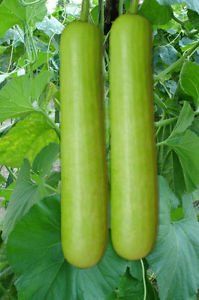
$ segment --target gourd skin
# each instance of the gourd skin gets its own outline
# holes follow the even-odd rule
[[[61,197],[61,226],[62,246],[65,258],[72,264],[81,268],[87,268],[96,264],[100,259],[105,249],[107,236],[107,175],[106,168],[104,127],[103,110],[103,87],[102,64],[102,41],[100,30],[93,25],[86,22],[76,21],[67,26],[62,34],[61,41],[61,68],[60,72],[61,98],[61,160],[62,174]]]
[[[134,260],[139,259],[147,255],[151,250],[155,242],[157,230],[158,206],[157,176],[156,165],[156,156],[154,136],[153,117],[152,59],[152,31],[149,22],[144,18],[140,16],[127,14],[119,17],[114,23],[111,30],[110,43],[110,95],[111,141],[111,217],[112,239],[114,248],[119,255],[127,259]]]

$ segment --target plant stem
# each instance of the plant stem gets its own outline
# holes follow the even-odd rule
[[[49,41],[47,49],[47,69],[50,70],[49,58],[50,50],[51,43],[53,39],[56,34],[57,33],[53,33],[49,40]]]
[[[9,73],[12,65],[13,54],[14,50],[14,40],[11,47],[11,52],[10,56],[9,63],[6,73]]]
[[[194,54],[194,53],[197,49],[199,46],[199,40],[198,42],[194,44],[192,48],[185,52],[184,55],[175,62],[172,64],[167,68],[154,77],[155,82],[159,81],[160,80],[165,80],[165,76],[170,73],[174,71],[179,67],[182,65],[186,58]]]
[[[81,21],[86,22],[88,21],[89,11],[90,5],[90,1],[88,0],[83,0],[82,3],[81,13],[80,18]]]
[[[162,141],[156,144],[157,148],[158,147],[162,146],[166,144],[166,140]]]
[[[155,92],[154,96],[154,100],[155,104],[159,106],[163,111],[167,111],[167,108],[164,102],[162,101],[161,100],[157,94]]]
[[[13,180],[17,180],[17,177],[16,176],[10,167],[5,166],[5,167],[11,176],[12,176]]]
[[[184,22],[179,19],[173,14],[172,19],[174,20],[182,26],[184,26]]]
[[[102,0],[97,1],[99,2],[99,22],[102,33],[104,34],[104,1]]]
[[[123,13],[123,8],[124,0],[119,0],[119,15],[122,15]]]
[[[177,120],[177,117],[172,117],[174,118],[164,119],[166,120],[161,120],[157,122],[155,122],[155,127],[161,127],[169,125],[173,123]]]
[[[58,194],[58,190],[49,185],[45,183],[44,186],[52,191],[57,194]]]
[[[182,57],[168,67],[157,75],[154,76],[154,79],[156,83],[157,81],[165,79],[166,75],[176,70],[177,68],[181,66],[184,61],[185,58],[182,55]]]
[[[130,8],[129,9],[129,13],[132,14],[137,14],[139,2],[139,0],[131,0]]]

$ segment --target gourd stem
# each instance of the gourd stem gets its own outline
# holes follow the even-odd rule
[[[82,6],[81,11],[80,20],[84,22],[88,21],[89,11],[90,5],[90,1],[88,0],[83,0],[82,2]]]
[[[139,2],[139,0],[132,0],[130,5],[129,12],[131,14],[137,14]]]

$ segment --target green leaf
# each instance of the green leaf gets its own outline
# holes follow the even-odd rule
[[[15,12],[10,9],[9,6],[5,5],[7,4],[6,1],[3,1],[0,5],[0,37],[2,37],[8,29],[12,27],[14,25],[19,24],[17,25],[22,25],[21,21],[15,13]]]
[[[64,299],[62,295],[66,295],[68,289],[67,278],[67,268],[62,254],[60,240],[60,222],[59,218],[60,212],[60,206],[57,198],[53,197],[44,201],[40,201],[37,205],[33,207],[17,225],[9,237],[7,249],[8,253],[8,258],[15,271],[19,276],[16,283],[19,299],[41,299],[39,300],[45,299],[54,300],[56,295],[57,299]],[[23,256],[23,261],[18,258]]]
[[[64,28],[64,25],[57,20],[57,19],[52,16],[50,18],[46,16],[43,20],[42,22],[38,22],[36,25],[37,29],[44,32],[50,37],[53,35],[57,34],[60,35]]]
[[[172,132],[170,137],[185,132],[186,129],[191,126],[191,125],[194,120],[194,112],[188,102],[184,102],[184,103],[179,116],[178,115],[178,120]]]
[[[161,25],[162,24],[168,23],[169,21],[172,17],[172,9],[168,6],[164,5],[160,5],[156,0],[145,0],[141,7],[140,11],[139,9],[139,14],[143,15],[145,17],[153,24]]]
[[[184,92],[193,98],[197,107],[199,106],[199,65],[195,63],[191,62],[187,62],[183,67],[180,74],[180,83],[182,88]]]
[[[118,290],[116,294],[117,295],[116,298],[113,299],[118,300],[116,299],[125,300],[139,300],[143,299],[150,300],[157,300],[159,299],[157,293],[152,286],[148,280],[146,278],[146,285],[147,289],[146,298],[144,298],[144,294],[143,283],[142,281],[135,280],[135,279],[131,277],[127,274],[127,275],[122,277]]]
[[[6,182],[6,180],[4,176],[0,173],[0,186]]]
[[[7,201],[5,202],[9,201],[10,198],[12,193],[15,186],[15,184],[13,183],[11,184],[6,188],[2,188],[2,190],[0,187],[0,198],[1,198],[5,201]]]
[[[99,6],[98,5],[93,8],[92,9],[90,13],[90,17],[92,22],[93,23],[98,26],[99,22]]]
[[[199,136],[199,117],[198,117],[196,118],[195,118],[194,122],[193,122],[191,127],[189,128]]]
[[[130,299],[137,300],[143,299],[144,293],[143,286],[143,282],[141,281],[139,281],[130,276],[130,275],[128,271],[121,279],[119,284],[118,289],[116,292],[117,297],[114,299],[132,300]],[[152,300],[147,297],[146,299],[148,300]]]
[[[199,14],[197,12],[190,10],[188,10],[188,16],[189,20],[194,27],[195,29],[199,30]]]
[[[142,270],[142,266],[140,260],[136,260],[138,261],[132,261],[130,265],[129,264],[130,273],[132,277],[138,280],[142,280],[142,275],[143,277]]]
[[[13,79],[6,84],[0,91],[0,122],[1,122],[9,118],[12,118],[20,116],[30,112],[34,110],[34,109],[31,102],[30,85],[30,80],[28,76],[26,75],[27,76],[23,76]]]
[[[48,123],[46,118],[42,114],[38,113],[32,113],[22,120],[18,122],[15,126],[11,128],[7,134],[0,138],[0,164],[9,166],[14,167],[19,167],[22,163],[23,159],[26,158],[31,162],[32,162],[36,155],[47,145],[52,142],[58,143],[58,139],[55,132]]]
[[[183,206],[185,214],[184,219],[172,223],[170,214],[172,205],[171,198],[174,197],[166,181],[163,177],[160,177],[160,205],[159,232],[157,242],[154,250],[147,258],[150,267],[157,276],[157,280],[160,297],[161,300],[171,300],[169,299],[183,300],[192,299],[197,292],[199,285],[199,275],[198,271],[199,263],[199,226],[193,208],[191,199],[187,196],[183,198]]]
[[[23,76],[10,80],[0,91],[0,122],[1,122],[7,119],[22,116],[31,112],[35,110],[33,102],[38,101],[41,94],[45,88],[51,77],[51,72],[47,71],[43,71],[37,76],[31,80],[28,75]]]
[[[43,19],[47,12],[45,4],[46,0],[42,0],[37,3],[30,5],[23,5],[21,0],[3,0],[1,4],[0,5],[0,36],[3,36],[8,29],[14,25],[18,25],[22,27],[23,27],[25,23],[27,23],[31,25],[35,25],[35,23],[40,21]],[[29,3],[34,1],[30,1],[24,0],[23,2]]]
[[[188,129],[185,133],[180,135],[169,138],[166,142],[166,143],[178,156],[180,162],[183,169],[185,182],[187,189],[190,192],[194,190],[198,186],[199,182],[199,157],[198,153],[199,145],[199,138],[195,133]]]
[[[118,257],[113,250],[111,245],[109,245],[104,256],[99,264],[89,269],[78,269],[68,264],[64,259],[61,248],[60,221],[60,203],[57,197],[53,196],[45,199],[39,202],[31,208],[29,212],[20,220],[10,235],[8,240],[7,249],[9,262],[18,276],[16,283],[19,299],[44,300],[46,299],[51,300],[57,299],[62,300],[72,300],[76,299],[87,300],[100,300],[107,299],[117,287],[121,277],[125,272],[128,265],[128,262]]]
[[[181,199],[182,195],[186,192],[186,188],[184,176],[184,173],[178,157],[176,153],[174,152],[172,152],[173,164],[173,185],[172,183],[173,190],[177,196]]]
[[[183,207],[178,207],[176,208],[171,210],[171,220],[174,221],[178,221],[184,219],[185,215],[184,217],[184,212]]]
[[[162,45],[154,49],[154,63],[155,71],[158,72],[163,71],[165,68],[165,66],[168,66],[172,64],[177,61],[178,57],[178,53],[175,48],[171,45],[166,45],[162,46]]]
[[[59,152],[59,145],[54,143],[51,143],[44,148],[41,151],[36,157],[33,163],[33,171],[41,175],[42,176],[47,175],[50,173],[53,162],[58,158]]]
[[[56,188],[61,180],[61,173],[56,171],[54,171],[48,176],[47,176],[46,180],[46,184],[51,186],[52,187]]]
[[[29,95],[31,90],[31,94],[32,99],[37,101],[44,90],[47,84],[50,80],[52,76],[52,73],[49,71],[42,71],[33,79],[31,89],[30,91],[29,89]]]
[[[33,205],[35,203],[41,199],[48,194],[48,193],[43,184],[37,185],[31,181],[30,174],[30,165],[26,159],[20,171],[16,182],[16,186],[11,196],[4,221],[3,230],[3,239],[7,239],[10,233],[13,229],[15,225],[29,210]]]
[[[185,4],[184,3],[188,6],[187,7],[195,11],[199,12],[199,4],[198,0],[157,0],[160,4],[165,5],[181,4]]]
[[[56,94],[58,91],[57,87],[56,86],[56,85],[51,82],[49,82],[45,89],[45,91],[42,95],[42,97],[40,97],[39,101],[39,105],[45,112],[47,108],[50,101],[55,99],[56,98]],[[56,103],[55,106],[56,108]]]
[[[80,270],[74,267],[70,267],[70,274],[72,275],[71,280],[72,285],[71,289],[67,295],[66,293],[66,298],[71,300],[76,299],[89,300],[98,299],[100,300],[105,299],[115,290],[119,283],[121,277],[125,272],[128,265],[128,262],[122,259],[118,256],[116,254],[113,249],[110,243],[107,248],[106,252],[100,263],[94,267],[86,270]],[[79,279],[75,282],[75,278]]]
[[[137,300],[144,299],[144,290],[143,275],[142,266],[140,261],[132,261],[130,264],[130,268],[127,269],[126,273],[122,276],[118,287],[115,292],[115,296],[114,300],[118,299],[129,300]],[[146,294],[146,300],[157,300],[158,298],[157,293],[154,289],[147,277],[146,274],[146,270],[144,270],[145,272]]]

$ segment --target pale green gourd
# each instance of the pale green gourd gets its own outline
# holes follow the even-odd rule
[[[156,157],[153,120],[153,93],[152,70],[152,31],[151,26],[146,19],[138,15],[125,14],[119,17],[114,23],[111,30],[110,41],[110,92],[111,102],[110,106],[111,126],[111,216],[112,238],[113,244],[116,251],[120,256],[130,260],[139,259],[147,255],[151,250],[156,239],[157,229],[158,207],[157,175],[156,164]]]
[[[61,55],[61,68],[60,72],[61,88],[61,168],[62,174],[61,197],[61,224],[62,246],[65,258],[72,264],[81,268],[86,268],[94,265],[99,261],[103,254],[106,245],[107,235],[107,177],[105,155],[105,141],[103,107],[103,87],[102,64],[102,39],[100,30],[95,26],[87,22],[79,21],[75,21],[67,26],[62,34],[60,51]]]

